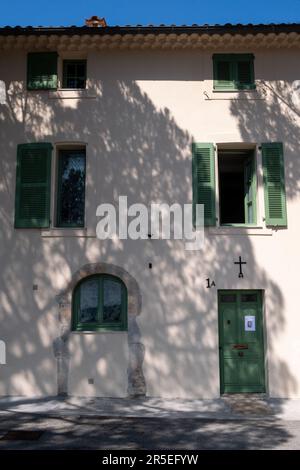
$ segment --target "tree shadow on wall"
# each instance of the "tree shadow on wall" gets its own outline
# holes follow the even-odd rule
[[[230,112],[237,119],[242,141],[247,142],[283,142],[284,150],[285,178],[288,218],[288,229],[273,232],[272,240],[266,242],[271,245],[277,239],[273,252],[276,253],[276,261],[281,270],[282,279],[289,280],[289,292],[281,293],[282,298],[286,295],[289,305],[284,307],[283,302],[278,304],[272,302],[273,307],[268,306],[267,319],[267,328],[269,367],[272,368],[273,386],[279,396],[288,396],[291,392],[297,392],[296,381],[292,379],[291,374],[289,379],[290,385],[283,385],[284,380],[287,376],[287,361],[277,356],[278,345],[286,328],[286,320],[289,315],[295,315],[295,311],[290,313],[291,304],[297,305],[296,293],[298,288],[298,277],[290,264],[286,262],[288,258],[293,259],[296,255],[294,245],[289,242],[298,238],[297,213],[294,208],[294,201],[299,197],[300,189],[299,183],[300,179],[300,169],[298,152],[300,119],[299,104],[295,100],[294,85],[286,80],[269,81],[259,80],[257,86],[259,100],[232,100],[230,104]],[[299,356],[299,339],[289,338],[289,350],[293,351],[295,355]],[[261,263],[269,261],[262,256]],[[270,295],[271,291],[267,290],[266,295]]]
[[[206,277],[216,278],[218,288],[232,288],[228,281],[234,269],[233,261],[242,253],[247,262],[245,281],[237,280],[236,288],[264,288],[268,293],[269,318],[268,337],[279,337],[285,326],[285,300],[280,287],[257,261],[250,236],[235,237],[211,235],[207,231],[204,249],[198,252],[187,252],[181,240],[154,241],[112,240],[100,241],[95,238],[96,208],[101,202],[117,204],[119,195],[128,195],[128,204],[159,202],[184,204],[192,201],[191,148],[192,136],[178,126],[169,109],[158,109],[133,79],[104,80],[89,90],[97,98],[68,102],[61,100],[48,100],[45,93],[30,94],[23,117],[19,117],[19,107],[13,93],[9,96],[9,104],[0,111],[0,119],[10,123],[8,133],[1,127],[2,168],[1,201],[1,290],[2,302],[0,314],[2,339],[8,338],[8,365],[4,371],[1,392],[7,394],[55,394],[56,370],[52,347],[58,332],[58,310],[55,298],[65,287],[74,272],[87,263],[104,262],[124,267],[138,282],[142,295],[143,308],[138,320],[145,349],[144,371],[148,394],[177,397],[213,397],[218,389],[219,372],[218,343],[217,293],[215,289],[206,289]],[[88,229],[86,237],[41,237],[40,230],[13,230],[13,215],[16,148],[18,142],[42,141],[87,142],[86,220]],[[96,391],[98,385],[105,395],[115,395],[116,377],[121,377],[118,362],[120,355],[127,356],[126,342],[118,353],[109,349],[109,338],[99,337],[99,343],[89,335],[75,335],[70,347],[71,361],[69,375],[76,375],[77,384],[70,393],[94,394],[87,382],[87,366],[94,379]],[[278,373],[278,393],[283,396],[296,392],[296,382],[287,363],[272,350],[272,365]],[[117,387],[120,391],[124,385],[117,378]],[[38,291],[32,291],[32,284],[38,284]],[[6,84],[13,91],[14,84]],[[234,115],[234,102],[230,108]],[[153,269],[147,268],[151,261]],[[256,137],[253,130],[251,140]]]

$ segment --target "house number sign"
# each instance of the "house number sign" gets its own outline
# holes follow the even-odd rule
[[[210,278],[208,278],[206,279],[207,283],[206,288],[208,288],[215,287],[216,285],[214,280],[211,281]]]

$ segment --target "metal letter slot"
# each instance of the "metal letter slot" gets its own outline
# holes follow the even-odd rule
[[[233,344],[233,349],[241,350],[246,349],[248,349],[248,344],[235,344],[234,346]]]

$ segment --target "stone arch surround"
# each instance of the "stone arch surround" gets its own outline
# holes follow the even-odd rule
[[[139,327],[137,323],[137,318],[140,314],[142,305],[140,290],[137,281],[124,269],[116,265],[104,263],[93,263],[91,264],[86,264],[73,274],[71,279],[65,288],[57,295],[58,309],[59,335],[53,342],[54,355],[57,361],[57,392],[59,396],[68,396],[68,390],[69,362],[70,357],[69,350],[69,339],[71,334],[72,310],[72,296],[75,286],[85,277],[95,274],[111,274],[121,279],[124,283],[127,289],[128,297],[128,338],[129,360],[127,372],[128,380],[128,395],[132,397],[146,396],[146,385],[143,370],[143,364],[145,352],[145,348],[141,340],[141,335]]]

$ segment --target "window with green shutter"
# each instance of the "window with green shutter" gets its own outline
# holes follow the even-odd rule
[[[193,177],[193,215],[194,227],[196,224],[196,204],[204,204],[204,222],[205,226],[215,226],[216,222],[215,211],[215,174],[214,151],[214,146],[210,143],[192,143],[192,149],[193,159],[192,163]]]
[[[46,90],[57,89],[57,52],[36,52],[32,53],[28,53],[27,60],[27,90]]]
[[[256,174],[255,153],[253,149],[229,148],[224,149],[220,148],[218,152],[218,169],[219,191],[219,207],[220,225],[256,225]]]
[[[267,226],[287,226],[286,192],[285,191],[284,161],[283,148],[282,143],[263,143],[262,146],[263,178],[264,184],[265,208],[265,217]]]
[[[40,228],[49,227],[50,223],[50,195],[51,173],[51,159],[52,145],[49,143],[33,143],[18,145],[17,158],[16,183],[15,210],[15,228]]]
[[[75,287],[73,295],[72,324],[72,329],[76,331],[127,331],[127,290],[123,282],[118,278],[114,276],[105,274],[97,274],[85,278]]]
[[[254,70],[254,54],[213,54],[213,68],[214,90],[224,91],[241,90],[248,90],[255,89]]]

